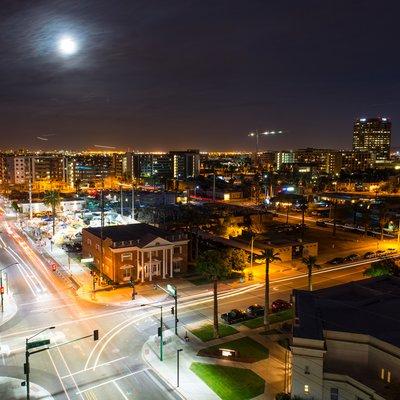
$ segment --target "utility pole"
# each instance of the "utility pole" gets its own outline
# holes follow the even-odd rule
[[[104,178],[102,178],[102,182],[101,197],[100,202],[101,200],[101,225],[100,234],[101,238],[100,245],[100,283],[102,279],[103,261],[103,240],[104,220]]]
[[[253,262],[254,246],[254,235],[252,235],[251,240],[251,253],[250,264],[251,270],[253,266]]]
[[[213,176],[213,180],[212,195],[212,199],[214,203],[215,201],[215,193],[216,189],[215,187],[216,183],[216,179],[215,172],[214,170]]]
[[[132,197],[131,212],[131,216],[133,222],[135,218],[135,185],[133,179],[132,182]]]
[[[32,163],[34,159],[30,157],[29,162],[29,201],[29,218],[31,221],[33,217],[32,200],[32,168],[31,163]]]
[[[284,132],[281,130],[276,131],[274,130],[270,131],[260,132],[256,130],[255,132],[252,132],[247,135],[250,137],[255,137],[256,139],[256,144],[255,163],[258,168],[258,162],[259,144],[259,139],[261,135],[269,136],[270,135],[281,134]]]
[[[121,183],[120,188],[120,206],[121,218],[123,218],[123,187]]]

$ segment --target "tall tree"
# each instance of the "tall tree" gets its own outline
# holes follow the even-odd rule
[[[386,204],[382,203],[379,208],[379,217],[380,235],[380,239],[382,242],[384,235],[384,229],[387,224],[389,220],[388,215],[388,208]]]
[[[247,253],[245,250],[239,249],[234,249],[230,248],[227,252],[227,257],[229,263],[230,263],[232,271],[243,271],[249,258]]]
[[[314,269],[318,269],[321,268],[319,264],[317,264],[317,257],[315,256],[311,256],[310,254],[310,256],[303,258],[302,262],[306,265],[307,269],[308,277],[308,290],[311,291],[312,291],[312,274]]]
[[[54,237],[55,233],[55,224],[56,212],[56,208],[60,203],[60,197],[59,192],[54,190],[49,190],[51,191],[46,191],[44,195],[44,204],[50,206],[51,206],[52,212],[52,234]]]
[[[307,211],[308,207],[308,203],[306,198],[304,197],[303,197],[300,203],[300,208],[302,216],[301,229],[301,237],[302,241],[304,240],[305,222],[305,212]]]
[[[232,270],[229,262],[227,258],[225,253],[217,250],[208,250],[201,254],[198,258],[196,264],[198,272],[205,278],[213,281],[213,291],[214,303],[213,301],[214,308],[213,312],[214,316],[213,320],[214,332],[214,337],[219,338],[218,312],[218,281],[225,278],[229,276]]]
[[[264,325],[266,332],[269,328],[269,314],[270,294],[270,276],[269,278],[270,263],[276,261],[281,261],[278,251],[275,254],[272,248],[267,248],[263,250],[261,257],[265,259],[265,292],[264,305],[265,309],[264,316]]]

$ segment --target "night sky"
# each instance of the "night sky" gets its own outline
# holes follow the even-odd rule
[[[0,148],[74,149],[88,148],[96,144],[147,151],[192,148],[207,150],[254,150],[254,142],[246,135],[253,130],[284,129],[286,134],[263,139],[261,149],[278,149],[308,147],[351,148],[353,119],[364,116],[387,116],[393,120],[393,145],[400,144],[398,136],[400,97],[400,3],[396,1],[340,1],[200,0],[196,1],[174,0],[81,0],[45,1],[2,0],[0,12]],[[64,34],[75,39],[79,50],[69,57],[57,52],[57,42]]]

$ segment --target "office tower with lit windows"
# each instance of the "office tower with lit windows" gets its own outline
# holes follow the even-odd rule
[[[389,160],[390,156],[391,134],[391,122],[386,117],[381,117],[377,118],[361,118],[355,121],[353,132],[353,150],[361,152],[370,152],[374,154],[377,162]]]

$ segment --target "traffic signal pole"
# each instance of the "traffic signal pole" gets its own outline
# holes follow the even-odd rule
[[[172,314],[174,314],[175,318],[174,324],[175,323],[174,329],[175,335],[178,335],[178,328],[177,328],[179,320],[178,317],[178,301],[177,303],[178,297],[177,287],[171,284],[167,284],[167,288],[165,288],[157,284],[154,285],[155,289],[157,289],[158,288],[162,290],[170,296],[174,298],[174,306],[171,310]]]
[[[49,347],[50,343],[50,339],[38,340],[31,342],[29,341],[41,333],[47,330],[53,329],[56,327],[52,326],[44,329],[33,336],[26,339],[24,373],[26,377],[26,381],[21,383],[21,386],[26,386],[26,399],[30,400],[30,366],[29,357],[34,354],[35,354],[55,348],[78,341],[84,339],[92,337],[95,342],[99,339],[99,332],[97,329],[93,331],[93,334],[88,335],[75,339]],[[28,350],[44,346],[48,346],[37,350],[31,351]]]

